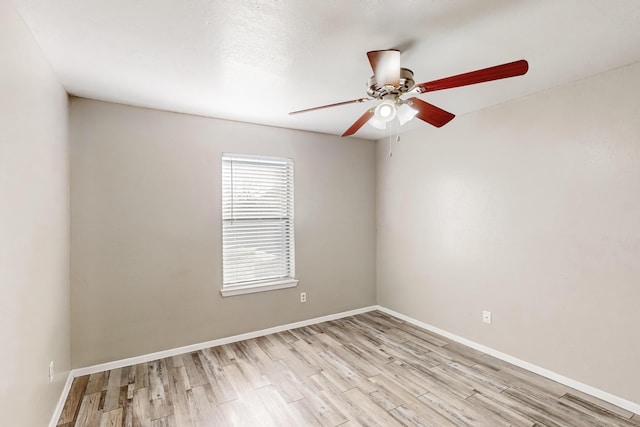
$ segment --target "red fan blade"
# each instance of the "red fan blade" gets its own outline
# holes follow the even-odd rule
[[[355,103],[359,103],[371,100],[371,98],[362,98],[358,99],[331,104],[300,110],[288,113],[291,115],[307,112],[313,111],[321,109],[339,106]]]
[[[481,83],[506,78],[513,77],[525,74],[528,70],[528,63],[526,59],[487,68],[470,72],[416,85],[420,93],[440,90]]]
[[[396,87],[399,85],[400,75],[400,51],[393,49],[391,50],[382,50],[366,52],[373,71],[377,84],[382,85],[392,85]]]
[[[411,107],[418,111],[416,117],[438,128],[446,124],[453,119],[455,115],[440,108],[426,102],[416,97],[412,97],[405,101]]]
[[[349,136],[357,132],[374,114],[375,109],[372,108],[368,110],[341,135],[342,137]]]

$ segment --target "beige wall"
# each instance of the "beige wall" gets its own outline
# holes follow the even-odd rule
[[[474,341],[629,400],[640,403],[640,342],[637,337],[640,320],[640,127],[640,63],[573,84],[455,119],[451,124],[440,129],[426,127],[403,136],[390,160],[384,139],[378,143],[377,193],[378,223],[377,284],[379,304]],[[491,327],[481,322],[482,309],[494,312]]]
[[[0,170],[0,342],[2,346],[0,353],[0,426],[43,426],[48,423],[59,398],[70,368],[69,318],[69,207],[67,123],[67,95],[55,77],[30,33],[9,1],[0,1]],[[54,360],[57,372],[54,383],[48,383],[48,364]]]
[[[72,272],[72,364],[77,367],[116,360],[375,304],[375,146],[374,142],[156,111],[75,98],[71,101]],[[296,288],[223,298],[218,294],[221,287],[221,152],[231,152],[290,157],[295,161],[296,273],[300,281]],[[299,304],[299,292],[307,291],[308,303]]]

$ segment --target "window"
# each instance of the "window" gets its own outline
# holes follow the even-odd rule
[[[293,163],[291,159],[229,154],[225,153],[222,156],[222,199],[223,283],[222,295],[227,296],[295,286],[294,239],[294,216]]]

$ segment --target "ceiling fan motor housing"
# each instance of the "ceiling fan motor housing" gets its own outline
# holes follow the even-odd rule
[[[414,87],[415,83],[412,71],[406,68],[400,68],[400,78],[397,86],[391,85],[382,85],[378,84],[374,76],[370,77],[367,82],[367,94],[373,98],[380,99],[388,98],[390,96],[394,98],[408,92]]]

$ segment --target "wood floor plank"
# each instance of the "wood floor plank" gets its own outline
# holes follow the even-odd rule
[[[342,379],[335,371],[336,370],[330,368],[322,370],[319,374],[308,377],[317,385],[320,390],[329,390],[341,393],[353,388],[353,386]]]
[[[188,403],[195,425],[200,426],[216,426],[225,424],[224,417],[214,401],[209,397],[210,395],[205,388],[204,384],[203,386],[198,386],[193,388],[188,396]]]
[[[289,352],[296,356],[300,360],[304,361],[306,365],[319,372],[325,364],[323,359],[318,354],[318,346],[312,346],[313,343],[319,342],[314,338],[309,342],[302,340],[298,340],[292,343]],[[320,351],[322,351],[323,347],[320,347]]]
[[[445,346],[447,342],[431,334],[416,328],[408,328],[404,329],[394,328],[387,331],[381,334],[395,340],[399,343],[412,342],[426,343],[440,347]]]
[[[336,321],[336,326],[328,329],[327,334],[337,337],[341,337],[340,345],[349,343],[364,347],[377,346],[384,342],[380,338],[381,334],[374,330],[370,330],[370,332],[364,332],[365,328],[358,327],[348,322],[342,322]]]
[[[349,420],[340,410],[327,399],[322,397],[321,389],[311,389],[310,387],[301,390],[303,398],[291,403],[290,406],[297,408],[303,413],[310,414],[312,419],[320,425],[325,426],[336,426],[344,423]],[[324,389],[334,391],[334,389]]]
[[[562,396],[561,399],[568,398],[583,402],[582,405],[599,411],[604,410],[617,415],[624,419],[629,419],[633,417],[634,413],[587,394],[573,389],[572,391]]]
[[[354,371],[358,373],[361,377],[366,378],[378,375],[381,373],[380,369],[375,365],[367,363],[362,363],[364,360],[351,352],[345,349],[344,346],[333,349],[333,353],[337,355],[340,359]],[[350,346],[353,348],[357,348],[354,344],[345,344]]]
[[[125,427],[133,427],[133,394],[132,394],[132,398],[128,399],[127,407],[123,409],[123,421],[122,426]],[[134,388],[134,384],[131,384],[132,388],[132,393],[133,393]]]
[[[455,363],[468,366],[472,366],[478,363],[475,359],[470,359],[455,349],[448,348],[448,345],[438,346],[425,341],[409,341],[403,344],[415,352],[430,352],[427,354],[440,364]]]
[[[335,348],[348,343],[337,340],[331,333],[324,332],[316,335],[308,342],[315,348],[321,348],[321,350],[325,350]]]
[[[417,350],[406,345],[394,343],[384,343],[377,347],[376,352],[380,357],[384,357],[389,361],[397,361],[412,365],[417,364],[422,366],[431,367],[439,365],[445,362],[444,360],[436,356],[432,352],[428,351]]]
[[[132,367],[130,366],[126,366],[122,368],[121,367],[121,372],[120,379],[121,377],[120,386],[128,386],[129,382],[129,375]]]
[[[404,325],[404,322],[399,319],[394,318],[383,313],[378,311],[362,313],[361,315],[353,316],[349,318],[357,322],[360,322],[366,325],[376,325],[376,327],[384,329],[389,329],[401,327]]]
[[[213,362],[214,361],[219,366],[224,366],[228,365],[232,363],[232,358],[225,346],[218,346],[202,350],[203,354]]]
[[[537,375],[511,364],[488,355],[483,355],[480,362],[475,366],[480,369],[486,368],[483,370],[489,375],[493,375],[486,367],[492,368],[494,374],[502,378],[510,384],[519,383],[523,383],[544,390],[558,398],[571,391],[570,388],[547,378]]]
[[[436,373],[449,381],[453,381],[461,383],[476,391],[490,390],[498,392],[502,392],[508,388],[509,384],[498,378],[489,377],[478,371],[473,369],[473,367],[469,367],[452,363],[453,364],[443,364],[430,368],[432,372]]]
[[[134,391],[133,406],[133,427],[147,427],[151,425],[151,418],[149,413],[150,409],[149,404],[149,393],[147,388],[139,388]]]
[[[421,367],[417,364],[413,364],[394,362],[400,366],[407,376],[420,384],[432,393],[438,393],[441,391],[444,393],[450,393],[464,399],[474,394],[476,391],[473,386],[466,384],[451,376],[446,376],[434,371],[437,367],[429,369],[428,367]]]
[[[283,358],[288,355],[288,345],[278,337],[274,334],[266,336],[256,338],[256,342],[259,347],[269,356],[271,360],[275,361]]]
[[[82,400],[86,393],[87,388],[90,381],[90,376],[87,375],[74,378],[57,425],[61,425],[74,422],[76,419]]]
[[[511,425],[521,427],[531,427],[537,424],[536,422],[528,418],[522,414],[507,406],[500,403],[500,399],[495,398],[500,395],[492,393],[489,397],[481,393],[478,393],[466,399],[469,403],[477,408],[482,408],[486,411],[490,411],[503,418],[510,421]]]
[[[343,351],[350,353],[354,357],[364,363],[368,364],[377,368],[378,370],[383,368],[390,360],[386,357],[377,352],[375,348],[363,347],[355,344],[347,343],[341,346],[345,350]]]
[[[410,392],[402,383],[398,383],[384,374],[369,379],[376,384],[379,395],[388,401],[387,407],[396,406],[390,410],[390,414],[403,423],[413,420],[412,422],[419,425],[451,425],[451,422],[426,405],[417,397]]]
[[[148,379],[148,367],[146,363],[141,363],[136,365],[135,386],[135,390],[148,387],[149,384]]]
[[[226,426],[237,426],[248,427],[260,425],[270,425],[273,423],[269,420],[264,420],[264,424],[260,424],[260,420],[255,418],[255,414],[251,413],[251,408],[245,405],[240,399],[223,403],[218,406],[225,420]]]
[[[296,418],[299,422],[298,425],[304,426],[315,427],[334,426],[343,424],[344,423],[336,424],[332,424],[322,423],[316,416],[309,406],[305,405],[303,400],[299,400],[288,404],[294,414],[295,412]]]
[[[482,395],[478,393],[466,399],[464,405],[470,407],[475,413],[479,414],[488,420],[492,420],[492,425],[531,427],[534,423],[526,418],[500,407],[496,405],[491,405],[491,402]]]
[[[296,328],[289,330],[289,333],[296,337],[299,340],[303,340],[313,336],[314,335],[318,333],[318,331],[311,328],[307,326],[304,327]]]
[[[107,412],[103,412],[101,417],[99,427],[121,427],[123,423],[123,408],[119,408],[112,411]]]
[[[182,358],[191,387],[201,386],[208,383],[208,379],[198,352],[194,352],[183,355],[182,354]]]
[[[359,343],[364,345],[371,344],[378,345],[380,342],[379,336],[383,334],[388,328],[378,328],[376,325],[365,322],[358,321],[358,319],[353,317],[335,320],[335,323],[340,330],[345,332],[354,343]]]
[[[425,330],[379,311],[362,314],[152,361],[75,378],[58,421],[57,427],[137,427],[282,426],[431,426],[604,427],[640,427],[640,416]]]
[[[357,421],[359,423],[366,426],[376,426],[385,427],[398,426],[402,425],[385,410],[377,405],[368,395],[356,387],[343,393],[339,397],[331,393],[322,392],[330,397],[330,401],[339,408],[341,408],[343,413],[347,413],[351,420]]]
[[[187,393],[191,393],[191,386],[187,378],[186,368],[182,365],[169,370],[169,388],[174,404],[174,414],[176,424],[181,427],[192,427],[194,426],[189,405],[189,398]]]
[[[284,331],[273,334],[287,344],[291,342],[297,340],[297,338],[288,331]]]
[[[153,427],[176,427],[176,422],[174,417],[173,416],[169,416],[164,418],[152,420],[150,426]]]
[[[264,374],[259,371],[258,367],[251,363],[243,360],[239,360],[234,364],[237,368],[242,374],[246,381],[255,389],[266,386],[271,384],[268,378]]]
[[[148,372],[149,384],[148,391],[150,402],[150,415],[151,419],[156,419],[165,418],[174,413],[173,404],[171,395],[168,391],[169,387],[169,378],[165,359],[153,361],[148,363]]]
[[[82,401],[75,426],[92,426],[97,425],[99,418],[100,420],[101,412],[98,408],[100,400],[100,393],[96,393],[89,395],[85,395]]]
[[[322,351],[320,354],[335,371],[341,380],[350,385],[350,388],[358,387],[363,392],[367,393],[375,391],[367,377],[364,377],[354,370],[352,368],[347,362],[343,360],[335,353],[331,351]]]
[[[128,374],[126,384],[127,382],[127,386],[132,386],[130,387],[134,390],[135,388],[135,384],[136,380],[137,370],[136,366],[131,366]]]
[[[171,358],[172,360],[171,367],[177,367],[184,366],[184,362],[182,358],[178,356],[172,356]]]
[[[253,425],[277,425],[277,420],[273,420],[270,414],[267,410],[261,403],[255,389],[251,384],[244,371],[241,369],[239,364],[235,363],[224,367],[223,369],[237,393],[238,399],[232,402],[239,401],[248,413],[248,418],[253,420]]]
[[[535,410],[534,419],[540,423],[549,424],[560,426],[575,424],[583,426],[598,426],[595,419],[584,416],[577,411],[573,411],[566,407],[559,407],[553,404],[554,402],[553,397],[541,396],[532,389],[521,385],[516,385],[504,391],[503,394],[509,396],[511,399]]]
[[[414,337],[409,340],[414,341],[417,339],[430,343],[437,346],[443,346],[450,342],[450,341],[441,336],[406,322],[398,320],[388,324],[393,326],[388,329],[397,329],[413,336]],[[362,317],[363,318],[373,317],[370,313],[365,313]],[[389,315],[387,318],[393,319]]]
[[[110,371],[105,371],[103,372],[95,373],[88,376],[89,379],[86,390],[86,394],[90,394],[99,393],[106,390],[107,388]]]
[[[559,399],[558,404],[569,406],[569,407],[582,413],[586,416],[594,417],[598,423],[602,423],[606,422],[618,427],[634,427],[629,418],[621,416],[602,407],[568,393]]]
[[[327,322],[332,325],[328,327],[324,330],[324,334],[328,335],[341,344],[352,343],[352,340],[355,335],[347,333],[343,328],[340,323],[334,321],[332,322]]]
[[[376,378],[383,377],[389,378],[399,385],[412,395],[417,397],[425,393],[429,390],[429,385],[424,383],[418,378],[414,378],[408,375],[406,371],[397,363],[394,362],[387,364],[385,371],[379,376],[377,376],[369,379],[374,381]]]
[[[110,373],[107,386],[107,390],[104,405],[104,411],[107,412],[117,409],[119,405],[122,369],[112,369]]]
[[[473,427],[478,426],[508,426],[511,424],[497,417],[493,417],[489,418],[477,411],[470,405],[465,404],[466,400],[462,399],[458,396],[440,390],[438,394],[430,392],[420,396],[420,400],[444,417],[448,419],[456,425],[469,426]]]
[[[425,405],[420,405],[406,404],[389,411],[390,414],[403,425],[408,426],[435,427],[453,427],[457,425],[442,417],[435,412],[424,415],[424,409]]]
[[[308,361],[297,352],[292,347],[289,352],[289,355],[285,358],[280,360],[284,360],[290,368],[292,372],[301,377],[306,377],[319,373],[319,369],[310,364]]]
[[[302,399],[304,397],[300,390],[306,388],[301,382],[300,378],[290,370],[286,362],[279,360],[274,362],[272,367],[268,370],[268,376],[271,382],[282,397],[285,402],[290,403]]]
[[[227,378],[224,373],[223,366],[230,366],[228,365],[220,365],[218,359],[214,355],[207,352],[203,352],[203,368],[211,386],[215,397],[215,401],[219,404],[237,399],[237,395],[233,387]]]
[[[118,409],[122,409],[121,425],[124,425],[127,420],[131,418],[130,426],[132,423],[132,413],[131,415],[133,400],[133,394],[129,399],[129,385],[125,385],[120,387],[119,405]]]
[[[282,397],[274,386],[270,385],[259,388],[255,391],[262,405],[277,424],[279,426],[292,427],[296,427],[300,425],[296,413],[291,409],[289,404]]]

